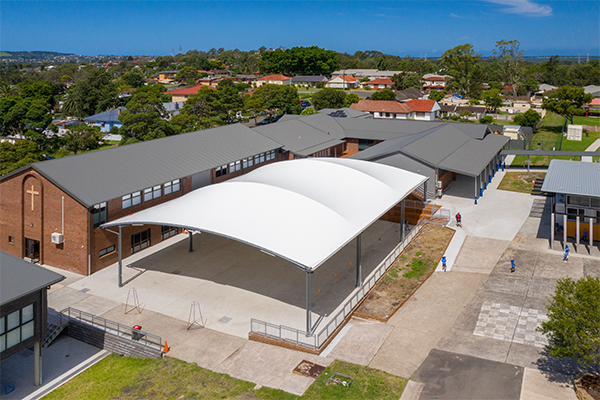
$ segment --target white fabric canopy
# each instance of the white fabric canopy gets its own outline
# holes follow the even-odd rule
[[[259,168],[247,174],[222,183],[207,186],[189,193],[179,198],[107,223],[102,227],[136,224],[150,224],[178,226],[215,234],[243,242],[289,261],[305,270],[314,270],[425,181],[427,177],[393,167],[365,161],[335,158],[310,158],[273,163]]]

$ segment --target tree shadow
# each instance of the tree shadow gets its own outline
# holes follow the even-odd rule
[[[576,375],[581,372],[585,372],[585,369],[580,366],[575,358],[557,358],[551,355],[545,349],[541,354],[541,356],[535,363],[540,371],[549,381],[558,383],[571,385],[575,376]]]

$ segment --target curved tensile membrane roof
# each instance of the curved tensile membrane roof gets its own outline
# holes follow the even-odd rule
[[[365,161],[335,158],[311,158],[274,163],[264,166],[247,174],[222,183],[207,186],[189,193],[179,198],[107,223],[102,227],[136,224],[153,224],[183,227],[219,235],[245,243],[287,260],[305,270],[314,270],[425,181],[427,177],[393,167]]]

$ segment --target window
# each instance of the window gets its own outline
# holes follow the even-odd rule
[[[237,171],[241,170],[241,160],[239,160],[234,163],[234,170],[232,171]]]
[[[216,177],[218,177],[223,176],[227,174],[227,165],[222,165],[224,166],[218,167],[216,169]]]
[[[161,189],[161,185],[159,185],[144,190],[144,202],[161,197],[162,195]]]
[[[131,236],[131,253],[133,254],[137,252],[150,246],[150,229],[147,230]]]
[[[34,328],[35,324],[34,319],[34,305],[30,304],[9,314],[5,317],[0,318],[0,352],[16,345],[21,342],[34,336]]]
[[[8,236],[8,241],[10,244],[14,244],[14,237],[12,236]]]
[[[107,222],[108,222],[107,208],[107,204],[108,203],[105,202],[94,205],[91,211],[93,216],[93,227],[94,229]]]
[[[101,257],[107,254],[111,253],[115,251],[115,246],[113,245],[99,251],[99,257]]]
[[[178,229],[177,227],[167,226],[161,226],[161,239],[164,240],[170,237],[174,236],[178,234]]]
[[[131,207],[132,203],[131,202],[131,194],[129,194],[122,197],[122,208],[125,209]]]
[[[137,191],[137,192],[132,193],[132,206],[134,206],[140,204],[141,204],[141,191]]]
[[[268,161],[274,159],[275,159],[275,150],[272,150],[266,153],[266,160]]]
[[[257,164],[261,163],[265,161],[265,153],[261,153],[261,154],[255,156],[255,164]]]
[[[164,194],[166,195],[180,190],[180,180],[178,179],[173,181],[165,183],[164,186]]]

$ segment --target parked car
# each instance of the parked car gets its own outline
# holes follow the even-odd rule
[[[301,107],[305,108],[306,107],[310,106],[311,104],[311,103],[305,100],[301,100],[300,103]]]

